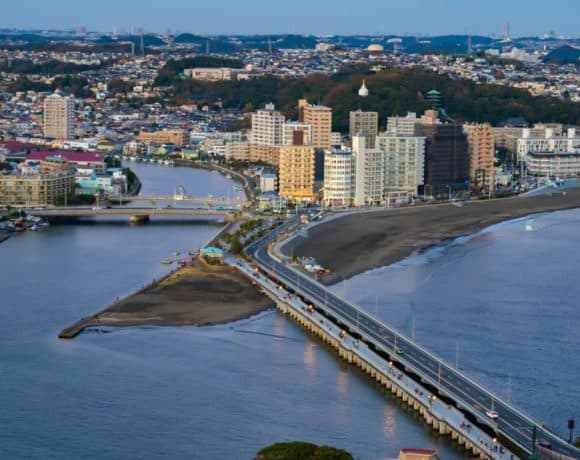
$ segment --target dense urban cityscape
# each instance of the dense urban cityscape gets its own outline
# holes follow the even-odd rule
[[[65,29],[17,28],[0,22],[0,89],[0,284],[8,295],[5,308],[2,403],[7,413],[0,420],[0,458],[98,458],[413,459],[580,459],[575,420],[580,409],[576,242],[580,188],[580,38],[549,33],[517,37],[504,20],[493,35],[463,34],[237,34],[155,33],[138,26],[116,27],[106,33],[83,25]]]

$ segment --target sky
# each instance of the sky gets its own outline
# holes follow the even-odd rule
[[[369,0],[363,1],[340,0],[1,0],[0,28],[68,29],[83,25],[90,31],[110,32],[116,27],[128,30],[134,25],[150,32],[188,32],[202,35],[223,34],[265,34],[288,33],[321,35],[326,34],[396,34],[433,35],[453,33],[460,34],[501,35],[504,22],[510,22],[511,36],[539,36],[553,30],[557,35],[580,36],[580,0]]]

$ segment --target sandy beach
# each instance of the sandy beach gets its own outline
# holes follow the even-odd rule
[[[255,286],[234,268],[227,266],[210,266],[198,261],[193,266],[177,270],[158,282],[132,295],[113,304],[104,310],[82,320],[61,332],[61,338],[71,338],[87,327],[110,326],[130,326],[147,325],[170,326],[192,325],[201,326],[220,324],[238,320],[251,316],[274,306],[272,302],[257,290]]]
[[[580,207],[580,189],[568,189],[566,195],[545,195],[527,198],[513,198],[487,201],[474,201],[465,203],[463,207],[447,204],[391,209],[369,213],[351,214],[308,228],[308,238],[298,238],[288,243],[283,250],[288,255],[313,257],[322,265],[332,271],[321,278],[322,282],[329,285],[371,269],[386,266],[443,241],[471,234],[496,223],[537,213]]]

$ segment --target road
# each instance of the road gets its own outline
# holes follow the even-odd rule
[[[536,424],[533,420],[511,405],[503,401],[472,380],[405,336],[338,296],[321,284],[291,267],[277,260],[268,253],[268,246],[279,235],[293,230],[299,225],[297,217],[288,221],[271,234],[255,242],[246,249],[247,254],[252,256],[261,268],[325,312],[348,326],[351,331],[358,332],[364,339],[378,347],[388,354],[391,359],[400,363],[407,369],[419,375],[421,379],[437,388],[441,394],[453,399],[461,410],[467,411],[528,453],[531,451],[533,426],[537,425],[538,440],[550,443],[553,450],[573,458],[580,459],[580,451],[542,426]],[[496,411],[500,415],[494,421],[486,415],[486,411]]]

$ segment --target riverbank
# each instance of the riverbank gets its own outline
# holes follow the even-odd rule
[[[140,326],[145,325],[168,326],[182,326],[186,325],[203,326],[227,323],[249,317],[274,306],[272,302],[257,290],[255,286],[236,270],[226,265],[211,266],[201,261],[196,261],[193,266],[180,269],[134,294],[111,305],[105,309],[66,328],[59,334],[59,338],[73,338],[86,328],[108,326]]]
[[[308,229],[308,239],[297,238],[289,242],[283,249],[286,254],[303,257],[314,257],[319,263],[331,271],[319,280],[329,285],[369,270],[386,266],[391,264],[443,241],[471,234],[500,222],[539,213],[580,207],[580,189],[568,189],[566,195],[542,196],[468,202],[461,207],[450,204],[434,205],[392,209],[366,213],[349,214],[312,227]]]

